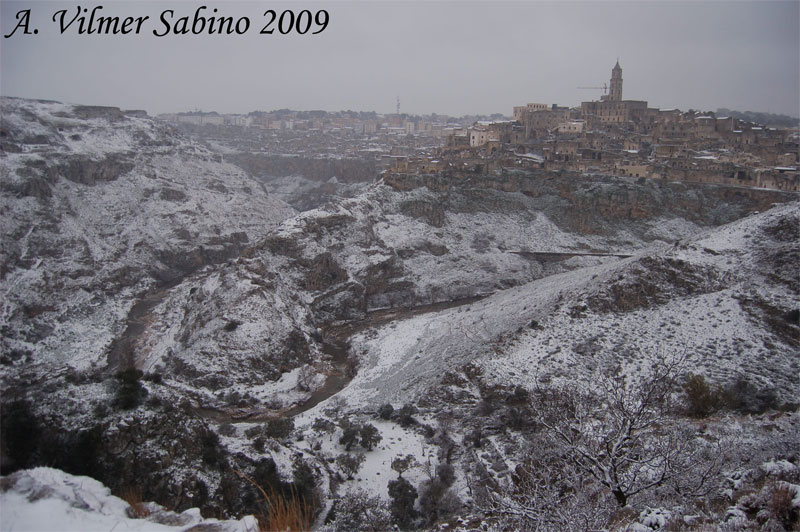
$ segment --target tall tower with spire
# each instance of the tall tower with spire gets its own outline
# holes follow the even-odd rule
[[[622,101],[622,86],[623,82],[622,75],[622,69],[619,64],[618,60],[613,68],[610,83],[610,90],[608,98],[609,101]]]

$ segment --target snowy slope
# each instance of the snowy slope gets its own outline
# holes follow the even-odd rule
[[[660,245],[631,258],[549,277],[502,292],[470,305],[421,316],[362,333],[353,341],[353,350],[362,358],[359,374],[338,396],[351,407],[375,406],[384,402],[415,399],[440,380],[444,372],[477,360],[489,383],[532,385],[552,379],[590,378],[593,373],[618,370],[633,374],[659,358],[685,357],[688,370],[705,373],[715,381],[728,381],[741,374],[753,378],[758,385],[773,388],[787,399],[800,394],[800,373],[796,359],[800,331],[788,313],[798,308],[798,228],[800,224],[800,204],[792,203],[707,232],[695,239],[675,246]]]
[[[462,364],[475,358],[498,333],[507,336],[532,320],[532,308],[545,317],[567,293],[585,282],[586,276],[603,273],[622,256],[699,233],[699,225],[673,214],[660,203],[651,218],[638,214],[631,220],[611,218],[587,234],[570,229],[561,200],[531,198],[518,192],[486,191],[457,183],[446,194],[426,186],[402,190],[378,183],[359,196],[302,213],[285,221],[235,263],[188,280],[167,296],[143,334],[144,350],[139,368],[166,368],[165,376],[213,390],[236,385],[237,392],[247,392],[242,386],[267,385],[281,374],[310,363],[319,376],[330,370],[318,344],[326,339],[325,323],[359,320],[380,309],[406,308],[502,293],[460,318],[455,331],[449,317],[437,323],[424,318],[402,322],[396,336],[414,356],[393,356],[398,348],[368,343],[360,347],[363,361],[355,386],[362,382],[384,393],[404,393],[403,379],[423,385],[416,375],[436,374],[436,368]],[[536,288],[536,299],[520,297],[520,291],[501,291],[546,277]],[[281,347],[291,337],[307,348],[288,350]],[[612,196],[618,191],[608,182],[601,193]],[[498,320],[503,328],[495,333],[487,322]],[[235,321],[235,331],[225,331],[224,326]],[[553,275],[586,268],[578,274]],[[550,216],[535,207],[546,205]],[[405,375],[406,365],[416,371]],[[633,185],[620,183],[620,191]],[[466,311],[450,310],[452,316]]]
[[[251,516],[236,520],[223,521],[202,518],[199,509],[195,508],[179,513],[170,512],[154,503],[137,503],[137,510],[142,517],[136,517],[129,503],[111,494],[109,489],[94,479],[83,476],[73,476],[56,469],[42,467],[29,470],[24,470],[0,479],[0,529],[9,532],[79,532],[119,530],[148,532],[202,530],[221,532],[249,532],[258,529],[258,522]]]
[[[169,127],[134,113],[127,115],[117,109],[75,106],[60,103],[2,98],[2,150],[0,154],[0,242],[0,263],[2,278],[2,352],[6,364],[54,363],[84,369],[103,367],[105,351],[124,327],[124,318],[139,294],[160,282],[178,278],[208,263],[223,261],[265,234],[294,211],[289,206],[268,196],[262,186],[237,167],[222,162],[221,157],[175,135]]]
[[[218,392],[217,397],[234,394],[255,394],[255,387],[272,384],[285,372],[320,359],[319,347],[315,339],[316,330],[309,311],[277,276],[261,269],[258,264],[246,258],[240,258],[234,263],[202,271],[172,289],[154,310],[150,322],[139,340],[136,365],[146,372],[157,372],[172,382],[190,388]],[[272,393],[262,399],[277,400]]]
[[[378,183],[358,197],[302,213],[286,221],[234,263],[192,276],[173,290],[158,304],[141,337],[137,366],[147,371],[154,369],[173,381],[213,391],[234,387],[238,393],[246,393],[246,386],[268,386],[284,373],[309,363],[318,376],[330,372],[320,347],[326,323],[361,319],[376,309],[407,307],[465,299],[518,285],[557,272],[614,261],[616,257],[580,255],[588,249],[622,253],[645,246],[648,239],[673,238],[696,232],[696,224],[675,219],[669,225],[659,220],[645,220],[636,227],[649,236],[636,236],[630,231],[612,231],[608,234],[584,235],[562,229],[541,212],[522,194],[490,192],[488,197],[470,197],[468,192],[443,195],[423,187],[403,192]],[[532,259],[529,252],[566,254],[564,258],[548,262]],[[414,329],[414,322],[403,326]]]

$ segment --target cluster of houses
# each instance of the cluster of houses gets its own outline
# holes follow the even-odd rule
[[[718,116],[714,113],[651,108],[647,101],[623,99],[622,69],[617,61],[612,70],[608,93],[596,101],[582,102],[578,108],[535,103],[514,107],[511,119],[484,121],[451,118],[443,115],[416,116],[362,112],[291,111],[253,112],[246,115],[196,111],[158,116],[180,126],[199,127],[203,134],[245,142],[250,150],[318,157],[342,156],[375,159],[379,167],[395,173],[434,173],[447,170],[462,172],[492,172],[514,167],[711,183],[800,191],[800,134],[797,126],[792,129],[768,127],[730,116]]]
[[[696,182],[717,183],[795,191],[800,191],[800,157],[798,129],[773,128],[714,113],[651,108],[646,101],[622,100],[622,70],[618,63],[613,67],[609,93],[597,101],[584,102],[577,108],[533,103],[513,108],[513,120],[475,123],[452,131],[443,147],[429,155],[398,161],[392,171],[407,173],[441,171],[447,169],[486,172],[511,167],[539,168]]]
[[[222,114],[215,112],[194,111],[190,112],[161,114],[157,118],[174,124],[199,126],[247,128],[260,130],[289,131],[352,132],[358,134],[369,135],[378,133],[399,136],[410,135],[445,139],[462,125],[458,123],[449,123],[449,117],[441,115],[422,117],[399,114],[380,115],[382,114],[346,111],[340,112],[283,110],[271,112],[253,112],[246,115],[240,114]]]

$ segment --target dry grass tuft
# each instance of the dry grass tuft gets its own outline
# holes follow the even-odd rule
[[[238,470],[234,470],[236,474],[257,488],[262,495],[264,501],[265,511],[261,515],[257,516],[261,532],[301,532],[310,530],[313,520],[312,509],[303,498],[292,491],[291,497],[287,498],[275,492],[272,487],[267,491],[250,477]]]
[[[148,517],[150,514],[150,510],[143,501],[141,488],[133,486],[129,486],[122,489],[119,496],[120,498],[129,504],[128,512],[130,517],[139,519]]]

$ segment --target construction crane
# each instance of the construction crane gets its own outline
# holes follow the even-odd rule
[[[589,90],[602,89],[604,92],[604,94],[607,94],[608,88],[607,82],[606,84],[605,82],[603,86],[582,87],[577,87],[577,89],[591,89]]]

